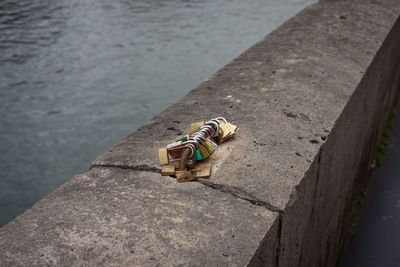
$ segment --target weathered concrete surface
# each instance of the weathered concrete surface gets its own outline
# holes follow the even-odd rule
[[[173,105],[93,162],[92,166],[119,166],[124,168],[158,170],[157,150],[186,131],[188,126],[193,120],[206,119],[221,115],[239,125],[240,131],[233,143],[234,149],[210,180],[201,182],[206,185],[265,206],[275,211],[283,211],[279,265],[284,266],[334,265],[340,245],[346,230],[360,185],[365,182],[377,139],[398,91],[399,42],[400,30],[397,21],[400,11],[400,1],[361,1],[320,3],[306,9],[251,48]]]
[[[66,266],[87,265],[147,266],[170,265],[204,266],[229,265],[243,266],[253,259],[256,263],[267,260],[266,265],[274,265],[277,242],[277,214],[245,201],[206,187],[198,183],[176,183],[174,179],[162,177],[158,174],[114,168],[95,168],[88,173],[76,176],[26,212],[0,230],[0,266],[62,265]],[[263,238],[267,246],[261,247]],[[255,253],[260,245],[262,251]]]
[[[396,0],[383,0],[367,1],[356,0],[342,2],[320,3],[307,8],[262,40],[189,93],[93,162],[91,172],[78,176],[1,230],[0,252],[7,264],[21,259],[42,264],[46,259],[40,259],[32,248],[41,249],[55,263],[119,264],[204,264],[302,266],[333,266],[351,220],[355,201],[361,186],[366,180],[376,143],[399,89],[400,69],[400,2]],[[225,145],[230,148],[210,179],[182,185],[158,176],[159,171],[157,149],[187,132],[190,122],[223,116],[241,128],[236,138]],[[137,236],[142,242],[133,241],[139,254],[131,253],[124,240],[131,236]],[[67,243],[78,247],[71,254],[64,252]],[[86,245],[93,240],[98,242],[90,248],[82,248],[79,243]],[[174,221],[178,215],[181,210],[185,217]],[[174,233],[179,238],[171,239]]]
[[[294,186],[298,184],[314,159],[327,135],[340,115],[395,20],[398,11],[391,9],[388,1],[385,7],[357,3],[319,4],[308,8],[233,61],[176,103],[165,110],[152,120],[93,162],[92,166],[120,166],[126,168],[150,170],[158,170],[157,148],[164,146],[177,137],[187,132],[190,122],[222,115],[236,123],[240,128],[236,149],[219,173],[211,178],[211,182],[241,189],[258,199],[283,210],[288,201]],[[343,14],[347,19],[339,19]]]
[[[317,166],[317,175],[307,175],[297,187],[290,203],[286,208],[282,223],[281,243],[286,245],[281,246],[281,260],[282,266],[294,265],[299,266],[334,266],[338,257],[339,249],[347,237],[361,189],[368,179],[369,175],[369,169],[379,137],[400,89],[400,31],[399,10],[400,2],[397,2],[397,8],[393,7],[396,15],[391,20],[392,26],[387,29],[385,38],[380,40],[372,38],[383,32],[378,26],[371,27],[365,32],[364,41],[367,45],[362,45],[362,38],[360,43],[351,44],[356,48],[347,57],[358,57],[359,64],[364,62],[365,71],[358,69],[363,75],[360,81],[353,85],[354,91],[346,103],[320,152],[316,158]],[[340,16],[344,18],[353,20],[359,33],[365,22],[363,17],[380,26],[387,18],[374,22],[374,18],[382,16],[386,12],[373,5],[365,7],[357,6],[357,10],[343,9]],[[362,56],[361,47],[369,47]],[[337,61],[341,63],[342,57],[336,56]],[[353,18],[357,12],[361,12],[359,17]],[[345,38],[343,43],[349,43]],[[352,49],[346,47],[346,51]],[[347,4],[343,2],[343,7]]]

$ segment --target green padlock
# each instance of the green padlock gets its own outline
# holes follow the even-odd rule
[[[196,151],[196,160],[198,161],[203,159],[201,153],[199,149]]]

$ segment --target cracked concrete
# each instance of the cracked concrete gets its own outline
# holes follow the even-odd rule
[[[0,230],[0,262],[4,265],[48,264],[107,265],[211,265],[290,266],[334,266],[339,249],[345,238],[355,210],[355,200],[366,179],[376,144],[399,90],[400,78],[400,2],[393,0],[321,2],[304,10],[241,55],[94,161],[89,172],[77,176]],[[181,185],[170,178],[159,176],[157,151],[187,131],[191,122],[223,116],[240,127],[236,138],[219,147],[222,154],[215,153],[212,177]]]
[[[278,215],[264,208],[209,188],[197,183],[176,183],[175,179],[163,177],[156,173],[113,168],[96,167],[87,173],[76,176],[68,182],[40,201],[32,208],[0,230],[1,266],[54,265],[111,265],[126,266],[185,265],[189,266],[224,265],[241,266],[256,262],[272,265],[275,260],[277,233],[276,219]],[[260,246],[265,249],[257,251]]]
[[[239,126],[239,132],[229,159],[223,163],[217,175],[212,175],[210,183],[238,188],[252,195],[259,200],[279,209],[284,210],[294,187],[300,182],[322,145],[329,137],[329,133],[362,78],[367,67],[387,34],[390,27],[385,28],[381,18],[385,16],[388,24],[393,23],[396,16],[396,8],[395,1],[370,4],[354,1],[350,6],[348,2],[341,2],[315,5],[305,10],[248,50],[170,107],[165,110],[93,162],[92,166],[107,166],[134,167],[144,165],[154,168],[158,167],[157,149],[164,146],[177,138],[176,131],[187,132],[191,121],[204,120],[222,115]],[[339,19],[342,15],[346,16],[347,20]],[[296,116],[287,117],[288,112]],[[177,131],[166,130],[172,127]],[[367,15],[369,20],[365,21]]]
[[[246,200],[254,204],[259,206],[263,206],[269,210],[274,212],[281,213],[282,211],[276,207],[273,206],[266,202],[260,200],[245,191],[241,190],[241,189],[213,183],[206,179],[199,178],[197,181],[202,184],[210,188],[212,188],[231,195],[241,199]]]

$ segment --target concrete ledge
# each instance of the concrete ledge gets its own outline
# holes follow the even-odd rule
[[[0,232],[1,266],[60,265],[91,265],[146,266],[167,265],[214,266],[220,264],[233,265],[246,265],[251,261],[255,252],[266,236],[269,255],[262,254],[259,258],[267,257],[269,266],[275,262],[278,226],[274,224],[277,214],[269,211],[263,207],[253,205],[245,201],[206,187],[198,183],[177,184],[175,180],[162,177],[158,174],[114,168],[96,168],[88,173],[76,176],[70,181],[39,202],[31,209],[4,227]]]
[[[237,58],[93,162],[91,171],[76,177],[9,224],[0,230],[0,262],[7,264],[57,264],[152,265],[206,265],[323,266],[334,266],[340,247],[344,240],[355,209],[355,202],[361,187],[368,180],[368,172],[377,141],[400,88],[400,2],[396,0],[355,1],[320,3],[307,8]],[[237,124],[240,130],[236,139],[228,144],[231,148],[215,169],[211,178],[194,183],[179,184],[158,175],[157,150],[188,130],[190,122],[222,115]]]

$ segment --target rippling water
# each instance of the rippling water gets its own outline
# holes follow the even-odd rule
[[[314,0],[208,0],[193,1],[175,0],[166,1],[146,0],[129,1],[83,0],[57,1],[0,0],[0,208],[0,226],[5,224],[75,174],[87,170],[90,162],[103,152],[191,89],[247,48]]]

